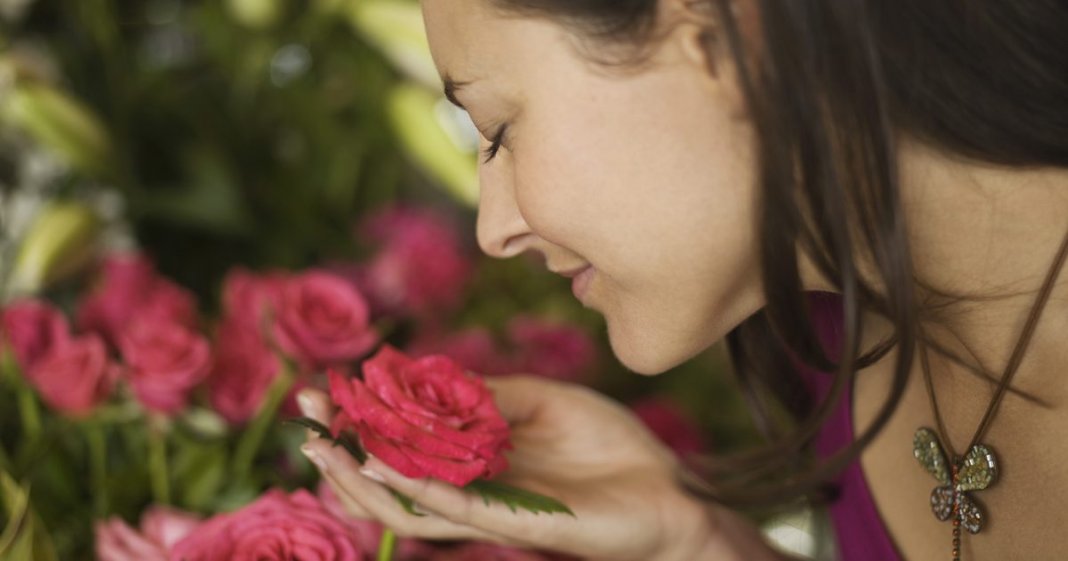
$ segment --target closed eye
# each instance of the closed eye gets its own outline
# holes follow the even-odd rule
[[[482,164],[486,164],[494,159],[502,146],[504,137],[507,130],[507,126],[502,126],[491,142],[491,145],[482,152],[484,159]]]

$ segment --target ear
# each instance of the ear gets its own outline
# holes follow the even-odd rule
[[[717,0],[662,0],[662,7],[670,13],[665,15],[666,20],[674,24],[671,40],[675,42],[679,53],[687,63],[702,72],[711,94],[732,109],[736,116],[743,117],[747,114],[742,88],[737,75],[734,57],[727,40]],[[727,0],[737,25],[744,25],[738,20],[740,0]]]

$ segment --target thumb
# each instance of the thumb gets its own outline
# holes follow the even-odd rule
[[[494,395],[495,401],[503,417],[511,424],[519,424],[528,422],[540,415],[551,402],[553,394],[558,390],[559,383],[541,378],[522,375],[486,378],[485,382]]]
[[[302,414],[323,424],[329,426],[332,417],[334,408],[329,397],[325,392],[311,388],[306,388],[297,393],[297,401]]]

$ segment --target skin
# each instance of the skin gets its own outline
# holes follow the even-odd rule
[[[491,10],[487,0],[423,0],[423,9],[432,52],[440,74],[469,84],[455,94],[489,145],[503,124],[509,128],[497,157],[482,165],[478,239],[486,254],[503,259],[534,251],[555,273],[592,265],[596,273],[582,303],[604,315],[614,353],[633,372],[652,375],[664,372],[706,349],[764,305],[755,230],[753,132],[726,52],[704,52],[699,39],[705,17],[687,9],[683,0],[662,0],[663,20],[674,24],[641,72],[611,74],[588,62],[565,29],[548,20],[504,15]],[[380,519],[403,535],[484,540],[564,551],[587,558],[621,560],[780,559],[741,516],[717,505],[699,504],[682,493],[671,476],[676,462],[623,408],[583,388],[521,376],[490,381],[502,410],[513,426],[514,451],[507,481],[563,499],[579,517],[527,516],[482,503],[440,482],[407,480],[374,458],[361,468],[343,452],[311,437],[304,448],[355,516]],[[1068,223],[1068,169],[1006,169],[965,160],[904,138],[900,146],[902,190],[916,275],[935,287],[982,295],[1016,290],[1018,295],[951,307],[928,327],[941,345],[975,359],[999,376]],[[1068,488],[1064,469],[1068,421],[1066,385],[1051,378],[1068,358],[1068,276],[1063,274],[1013,385],[1024,391],[1041,394],[1049,406],[1041,409],[1009,394],[988,436],[1012,473],[980,497],[998,529],[964,541],[967,559],[1049,558],[1068,545],[1051,527]],[[912,431],[933,421],[917,363],[904,399],[888,427],[860,458],[882,518],[906,559],[930,559],[949,555],[949,526],[934,521],[926,501],[934,483],[909,454]],[[953,443],[964,446],[989,402],[990,390],[957,366],[932,355],[935,386]],[[856,377],[854,404],[855,425],[865,427],[881,404],[896,357],[892,354]],[[326,422],[333,411],[324,394],[306,390],[300,397],[306,414]],[[412,496],[430,516],[418,518],[403,513],[380,482]],[[832,290],[803,254],[799,264],[807,290]],[[890,334],[885,320],[864,316],[866,346]],[[750,21],[747,3],[740,3],[740,19]]]

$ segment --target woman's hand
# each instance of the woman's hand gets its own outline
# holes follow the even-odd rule
[[[652,561],[690,561],[707,558],[705,552],[725,545],[713,528],[723,527],[714,510],[685,495],[674,481],[675,459],[671,452],[658,442],[627,409],[584,387],[528,377],[491,378],[486,380],[511,427],[514,451],[509,454],[510,469],[498,478],[502,482],[559,499],[574,511],[576,518],[563,514],[537,515],[521,510],[515,513],[499,503],[485,504],[480,497],[443,482],[405,478],[374,457],[361,467],[346,451],[311,433],[302,450],[315,462],[353,517],[378,519],[401,536],[435,539],[473,539],[567,553],[585,558]],[[328,425],[334,411],[325,393],[304,389],[300,401],[305,414]],[[404,511],[383,484],[410,497],[428,516],[418,517]]]

